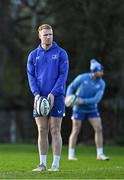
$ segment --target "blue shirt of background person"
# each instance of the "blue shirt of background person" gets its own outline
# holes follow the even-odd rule
[[[109,157],[104,154],[103,151],[103,140],[102,123],[101,119],[100,114],[97,107],[98,104],[102,98],[105,90],[105,83],[103,79],[102,78],[104,74],[103,66],[95,59],[90,60],[90,70],[91,72],[81,74],[75,78],[69,86],[68,85],[65,101],[66,106],[69,107],[73,107],[72,118],[71,116],[72,122],[72,130],[69,139],[68,159],[71,160],[78,160],[75,156],[75,147],[77,140],[78,135],[80,131],[82,123],[84,120],[88,120],[94,130],[95,136],[94,140],[95,140],[97,155],[96,159],[99,160],[109,160]]]
[[[94,58],[91,62],[91,64],[90,68],[91,72],[81,74],[76,77],[71,83],[68,87],[67,90],[66,96],[68,96],[74,94],[79,98],[81,98],[80,100],[82,101],[80,106],[75,104],[73,107],[73,111],[84,112],[96,112],[97,110],[97,106],[101,99],[102,99],[105,89],[105,82],[102,78],[94,78],[92,74],[92,73],[102,69],[103,67],[102,65],[95,61],[95,59]]]

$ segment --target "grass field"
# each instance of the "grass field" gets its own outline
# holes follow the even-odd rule
[[[96,151],[94,146],[77,146],[77,149],[76,149],[78,161],[68,161],[67,158],[67,146],[63,146],[62,155],[60,166],[60,171],[58,172],[48,172],[48,171],[40,173],[36,173],[32,172],[32,169],[38,165],[39,161],[39,159],[37,151],[37,145],[13,145],[1,144],[0,147],[0,179],[124,179],[124,147],[117,147],[113,146],[107,147],[104,148],[107,155],[109,155],[111,159],[110,161],[97,161],[96,158]],[[48,154],[48,160],[47,167],[50,168],[51,166],[52,160],[52,156],[51,147]]]

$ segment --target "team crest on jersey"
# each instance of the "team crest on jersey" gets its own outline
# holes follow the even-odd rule
[[[98,90],[100,87],[100,85],[98,84],[95,86]]]
[[[56,54],[52,55],[52,59],[56,60],[57,58],[58,60],[58,56],[59,55]]]
[[[86,80],[85,79],[84,84],[88,84],[88,81]]]
[[[39,56],[37,56],[36,59],[37,60],[41,57]]]

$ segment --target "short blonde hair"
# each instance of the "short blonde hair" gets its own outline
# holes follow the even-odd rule
[[[52,29],[52,27],[48,24],[43,24],[38,27],[38,32],[44,29]]]

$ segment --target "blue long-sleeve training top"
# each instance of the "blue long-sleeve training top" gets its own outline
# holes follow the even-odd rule
[[[101,78],[96,78],[96,79],[92,77],[91,73],[85,73],[77,76],[70,84],[67,88],[66,96],[68,96],[72,94],[76,94],[76,96],[82,98],[82,104],[80,106],[76,105],[73,106],[73,110],[75,111],[82,112],[93,112],[97,111],[97,106],[101,99],[102,99],[105,89],[105,81]]]
[[[46,96],[50,93],[51,93],[55,96],[65,95],[65,89],[68,72],[69,65],[68,60],[68,56],[65,50],[57,45],[54,41],[52,45],[48,50],[43,49],[41,46],[41,44],[29,54],[27,64],[27,70],[29,85],[32,92],[34,96],[38,95],[39,94],[42,96]]]

